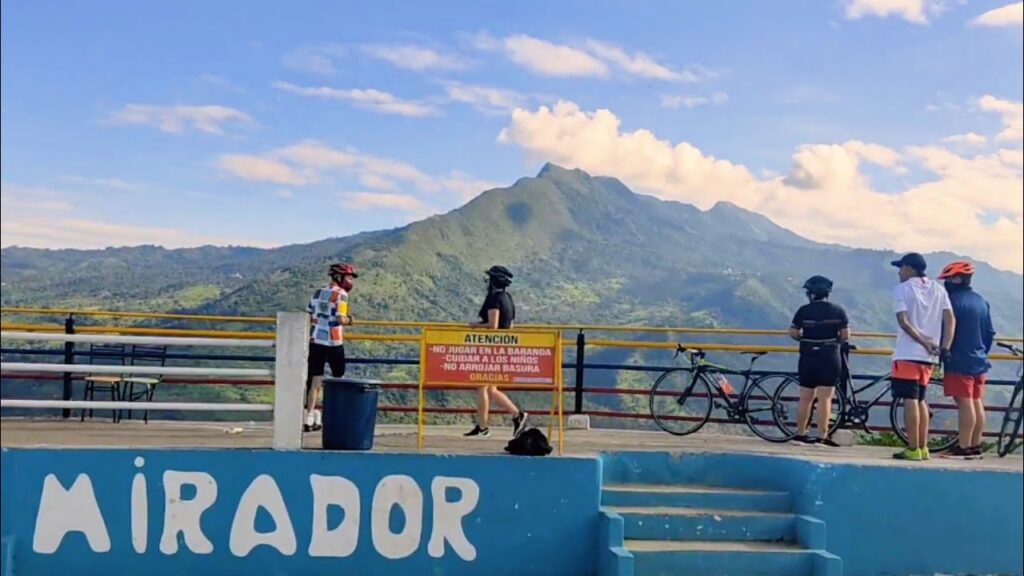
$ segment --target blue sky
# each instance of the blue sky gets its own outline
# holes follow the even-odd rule
[[[860,246],[959,250],[1019,271],[1021,264],[1021,140],[1022,60],[1021,5],[1005,1],[870,0],[762,2],[371,2],[6,2],[2,2],[2,119],[3,243],[50,247],[153,243],[175,246],[215,243],[287,244],[399,225],[456,207],[486,187],[509,184],[549,160],[620,178],[639,191],[707,207],[719,199],[737,202],[812,238]],[[916,224],[922,207],[937,213]]]

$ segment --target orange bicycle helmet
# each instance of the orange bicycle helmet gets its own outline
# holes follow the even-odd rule
[[[960,275],[969,276],[973,275],[975,271],[974,265],[968,261],[955,261],[945,266],[937,277],[939,279],[945,279]]]

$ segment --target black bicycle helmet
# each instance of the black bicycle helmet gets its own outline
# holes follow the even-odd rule
[[[829,295],[833,287],[833,282],[825,276],[816,275],[807,279],[803,285],[803,288],[809,296],[816,297],[824,297]]]
[[[504,288],[508,286],[512,283],[513,274],[504,266],[495,265],[488,269],[486,273],[492,285],[497,288]]]

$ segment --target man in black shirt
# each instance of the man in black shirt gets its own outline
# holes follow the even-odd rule
[[[800,394],[797,415],[797,440],[806,443],[818,442],[832,446],[836,445],[829,437],[831,413],[831,403],[835,386],[842,376],[841,345],[849,340],[849,321],[844,309],[828,300],[833,284],[831,280],[822,276],[812,276],[803,285],[810,303],[800,307],[794,317],[788,334],[800,343],[799,372]],[[812,405],[816,399],[818,410],[817,414],[818,440],[813,440],[807,436]]]

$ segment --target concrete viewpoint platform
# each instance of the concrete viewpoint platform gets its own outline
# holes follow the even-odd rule
[[[76,419],[11,419],[0,420],[0,444],[4,447],[155,448],[271,448],[272,430],[269,423],[169,421],[153,421],[148,424],[126,420],[117,424],[95,420],[82,423]],[[1017,454],[1002,459],[988,453],[983,460],[962,461],[937,457],[928,462],[900,462],[892,460],[893,448],[865,446],[831,448],[790,443],[772,444],[755,438],[701,433],[686,437],[677,437],[660,432],[602,429],[566,431],[564,455],[590,455],[616,451],[707,452],[788,456],[822,463],[987,470],[1024,473],[1024,460]],[[423,454],[501,454],[511,434],[511,429],[493,428],[491,437],[486,439],[467,439],[462,437],[465,427],[443,426],[427,426]],[[416,453],[416,428],[411,425],[378,425],[373,452]],[[305,434],[304,449],[321,449],[320,433]],[[242,432],[230,433],[231,428],[241,428]]]
[[[530,574],[536,576],[911,576],[941,574],[1023,574],[1021,500],[1024,489],[1024,462],[1020,457],[902,463],[891,460],[892,449],[860,446],[837,448],[772,444],[753,438],[707,434],[678,438],[664,433],[614,430],[567,431],[565,457],[532,458],[506,456],[502,451],[511,431],[495,428],[491,439],[466,440],[463,427],[429,426],[424,452],[417,454],[414,426],[380,425],[372,452],[322,451],[318,434],[306,435],[306,451],[270,451],[271,427],[266,423],[94,421],[0,419],[3,548],[0,569],[4,575],[181,574],[307,574],[311,572],[456,576]]]

